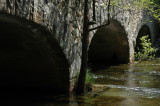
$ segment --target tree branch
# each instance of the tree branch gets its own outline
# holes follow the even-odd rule
[[[107,10],[108,13],[107,16],[108,16],[108,20],[106,24],[103,25],[100,25],[101,26],[95,27],[95,28],[91,28],[91,29],[89,29],[88,31],[92,31],[107,25],[109,25],[110,24],[110,0],[108,1]],[[94,14],[96,14],[94,13]],[[94,1],[94,0],[93,0]],[[95,16],[95,15],[94,16]]]
[[[107,5],[108,9],[107,7],[108,12],[108,16],[107,14],[108,18],[108,22],[106,22],[110,24],[110,0],[108,2],[108,7]]]
[[[111,22],[107,23],[103,25],[98,26],[94,28],[89,29],[88,31],[92,31],[105,26],[111,24],[109,23]]]
[[[96,21],[95,8],[95,0],[93,0],[93,21]]]

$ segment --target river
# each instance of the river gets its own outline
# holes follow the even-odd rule
[[[92,92],[86,93],[86,94],[82,96],[78,96],[70,95],[70,97],[62,95],[46,97],[42,101],[40,100],[33,100],[29,102],[27,101],[25,102],[17,101],[10,104],[16,103],[15,104],[23,106],[160,106],[160,60],[154,60],[156,61],[145,62],[130,64],[125,64],[119,65],[100,68],[94,69],[94,71],[92,74],[94,80]]]

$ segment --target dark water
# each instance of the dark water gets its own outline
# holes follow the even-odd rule
[[[103,69],[97,69],[99,70],[93,73],[94,82],[93,87],[93,91],[89,93],[87,93],[83,96],[79,96],[77,97],[73,95],[69,97],[63,95],[53,96],[49,96],[43,97],[43,100],[39,100],[35,98],[35,100],[23,102],[21,101],[12,101],[11,104],[15,104],[23,106],[98,106],[149,106],[160,106],[160,61],[158,60],[154,60],[156,61],[138,63],[132,64],[128,64],[115,66],[111,66]]]

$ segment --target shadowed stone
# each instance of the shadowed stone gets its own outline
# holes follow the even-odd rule
[[[5,14],[1,14],[0,17],[0,88],[4,90],[0,91],[1,95],[3,92],[4,94],[9,93],[21,93],[19,94],[27,93],[25,94],[32,93],[39,93],[37,94],[46,93],[67,93],[69,90],[69,65],[67,60],[61,48],[55,38],[54,35],[52,35],[43,27],[30,21],[13,16]]]

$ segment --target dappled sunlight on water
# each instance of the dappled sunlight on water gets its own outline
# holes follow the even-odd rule
[[[94,71],[92,74],[94,80],[93,87],[93,91],[85,94],[81,96],[76,96],[72,94],[68,97],[63,95],[44,97],[46,98],[42,100],[38,100],[34,101],[34,98],[29,104],[27,100],[24,104],[24,102],[15,102],[23,105],[27,103],[27,105],[26,106],[38,106],[98,106],[149,106],[160,106],[160,62],[154,61],[131,64],[127,64],[115,66],[112,66]]]
[[[113,101],[111,105],[117,106],[129,106],[127,105],[134,106],[144,106],[148,105],[155,106],[159,106],[160,104],[160,64],[151,63],[145,62],[147,63],[140,63],[127,65],[111,66],[111,67],[104,70],[100,70],[94,73],[95,82],[94,86],[102,89],[107,88],[109,89],[105,90],[99,95],[95,98],[102,98],[100,97],[107,98],[108,98]],[[121,100],[120,101],[116,101],[114,98],[121,98]]]

